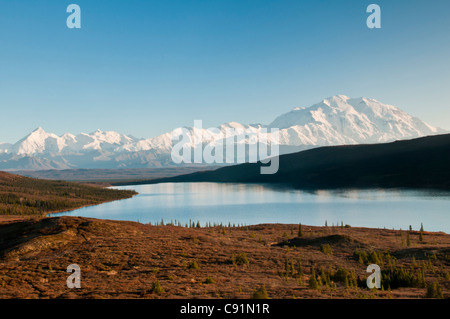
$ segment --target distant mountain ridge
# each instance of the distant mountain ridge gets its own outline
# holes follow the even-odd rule
[[[211,171],[198,172],[172,177],[137,182],[133,184],[147,184],[169,182],[206,182],[283,184],[303,189],[369,188],[425,188],[450,190],[450,134],[430,136],[387,143],[320,147],[295,153],[279,156],[279,171],[272,175],[260,174],[261,163],[248,163],[221,168]]]
[[[326,99],[309,107],[298,107],[287,113],[281,115],[268,125],[256,124],[249,125],[233,122],[222,124],[219,129],[231,128],[242,131],[259,132],[264,129],[278,128],[280,132],[280,152],[284,154],[321,146],[369,143],[379,143],[445,133],[446,131],[432,126],[406,113],[394,106],[382,103],[374,99],[362,98],[352,98],[342,95],[338,95]],[[14,144],[0,143],[0,170],[27,170],[86,168],[136,168],[177,166],[171,161],[172,139],[172,131],[156,137],[147,139],[130,136],[111,131],[104,132],[100,130],[90,133],[83,133],[76,135],[67,132],[61,136],[47,132],[40,127]],[[204,128],[186,127],[192,135],[203,135],[208,143],[215,141],[220,137]]]

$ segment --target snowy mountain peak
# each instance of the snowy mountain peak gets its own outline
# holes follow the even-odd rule
[[[39,127],[37,128],[29,134],[26,138],[30,138],[39,139],[45,138],[44,139],[49,136],[56,136],[56,135],[49,133],[48,133],[41,127]]]
[[[352,98],[345,95],[335,95],[308,107],[297,107],[286,113],[279,116],[269,125],[253,124],[244,124],[236,122],[223,123],[216,131],[205,128],[185,127],[196,138],[204,138],[207,143],[219,141],[223,136],[219,133],[227,129],[233,129],[239,133],[257,133],[266,128],[279,128],[280,146],[290,152],[320,146],[365,143],[378,143],[444,133],[445,131],[430,125],[392,105],[385,104],[375,99],[366,97]],[[31,158],[28,169],[67,168],[111,168],[134,167],[155,167],[171,165],[172,131],[153,138],[140,139],[113,131],[103,131],[99,129],[91,133],[81,133],[77,135],[66,133],[61,136],[47,132],[41,127],[39,127],[15,144],[0,143],[0,168],[20,166],[21,160],[25,157]],[[33,163],[42,163],[35,167]],[[242,139],[240,143],[248,143]]]
[[[269,127],[278,128],[285,132],[282,135],[283,143],[290,145],[326,145],[387,142],[400,139],[411,138],[445,132],[409,115],[395,106],[382,103],[377,100],[363,97],[354,99],[344,95],[337,95],[326,99],[307,108],[297,108],[276,118]]]
[[[54,134],[50,134],[46,132],[42,127],[39,127],[33,131],[28,135],[24,138],[12,146],[12,151],[20,155],[28,155],[36,153],[42,153],[48,147],[54,149],[54,144],[57,144],[56,139],[59,138]],[[48,143],[46,142],[50,139],[56,140],[55,141]]]
[[[34,133],[46,133],[44,129],[40,126],[33,131],[31,132]]]
[[[62,152],[67,154],[78,153],[81,151],[95,150],[100,151],[114,151],[115,148],[136,142],[137,139],[126,136],[113,131],[104,132],[99,129],[90,134],[82,133],[77,136],[67,132],[61,136],[51,133],[47,133],[41,126],[33,131],[28,135],[7,149],[3,146],[5,154],[10,148],[13,153],[22,156],[33,156],[39,154],[58,154]]]
[[[341,95],[336,95],[323,100],[325,103],[325,101],[330,102],[330,101],[336,103],[336,104],[344,102],[345,103],[346,101],[350,99],[351,98],[345,95],[339,94]]]
[[[320,103],[313,105],[317,108],[323,106],[339,111],[350,112],[353,110],[352,106],[347,102],[351,99],[350,98],[344,95],[335,95],[337,96],[330,97],[326,99],[325,99]]]

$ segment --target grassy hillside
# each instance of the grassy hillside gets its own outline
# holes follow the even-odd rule
[[[85,206],[99,204],[105,202],[132,197],[137,192],[125,190],[115,190],[85,185],[69,182],[43,180],[25,177],[4,172],[0,172],[0,215],[45,215],[46,213],[62,211],[74,209]]]
[[[287,183],[300,188],[338,188],[401,187],[450,189],[450,134],[446,134],[388,143],[364,145],[353,145],[325,147],[280,156],[279,171],[274,175],[260,175],[261,163],[245,164],[222,168],[208,172],[201,172],[181,176],[150,181],[150,183],[165,182],[196,182]]]

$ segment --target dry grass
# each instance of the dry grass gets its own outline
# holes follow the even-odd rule
[[[308,282],[312,265],[319,274],[321,269],[334,269],[343,268],[355,273],[362,280],[367,279],[366,265],[360,263],[354,255],[355,250],[385,252],[396,258],[399,266],[410,267],[426,265],[425,279],[427,283],[438,281],[446,298],[450,295],[450,281],[448,275],[450,268],[450,234],[424,232],[424,241],[419,243],[419,232],[411,232],[411,247],[402,244],[399,231],[380,229],[323,227],[303,226],[303,237],[296,238],[298,225],[268,224],[245,227],[223,227],[189,228],[173,226],[152,226],[134,222],[112,221],[73,217],[58,217],[11,222],[4,222],[0,226],[0,298],[250,298],[263,284],[270,298],[423,298],[427,288],[403,287],[391,290],[372,290],[362,287],[349,287],[340,282],[331,282],[328,288],[324,285],[318,289],[309,289]],[[74,263],[81,267],[81,289],[67,289],[67,266]],[[300,278],[296,270],[285,272],[290,261],[295,269],[300,258],[304,275]],[[333,254],[322,253],[320,246],[329,245]],[[249,263],[236,263],[236,257],[245,255]]]

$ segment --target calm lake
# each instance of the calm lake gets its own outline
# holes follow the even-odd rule
[[[134,189],[140,194],[132,198],[79,209],[74,211],[57,214],[61,215],[80,216],[107,219],[136,221],[155,224],[163,219],[165,224],[171,221],[181,222],[183,226],[190,221],[199,221],[203,227],[207,222],[215,223],[247,225],[266,223],[289,223],[322,226],[327,222],[329,226],[343,223],[355,226],[382,228],[408,229],[410,224],[417,231],[423,222],[425,231],[443,231],[450,234],[450,192],[415,190],[378,190],[305,191],[276,187],[269,185],[207,183],[166,183],[162,184],[125,186],[115,187],[122,189]]]

